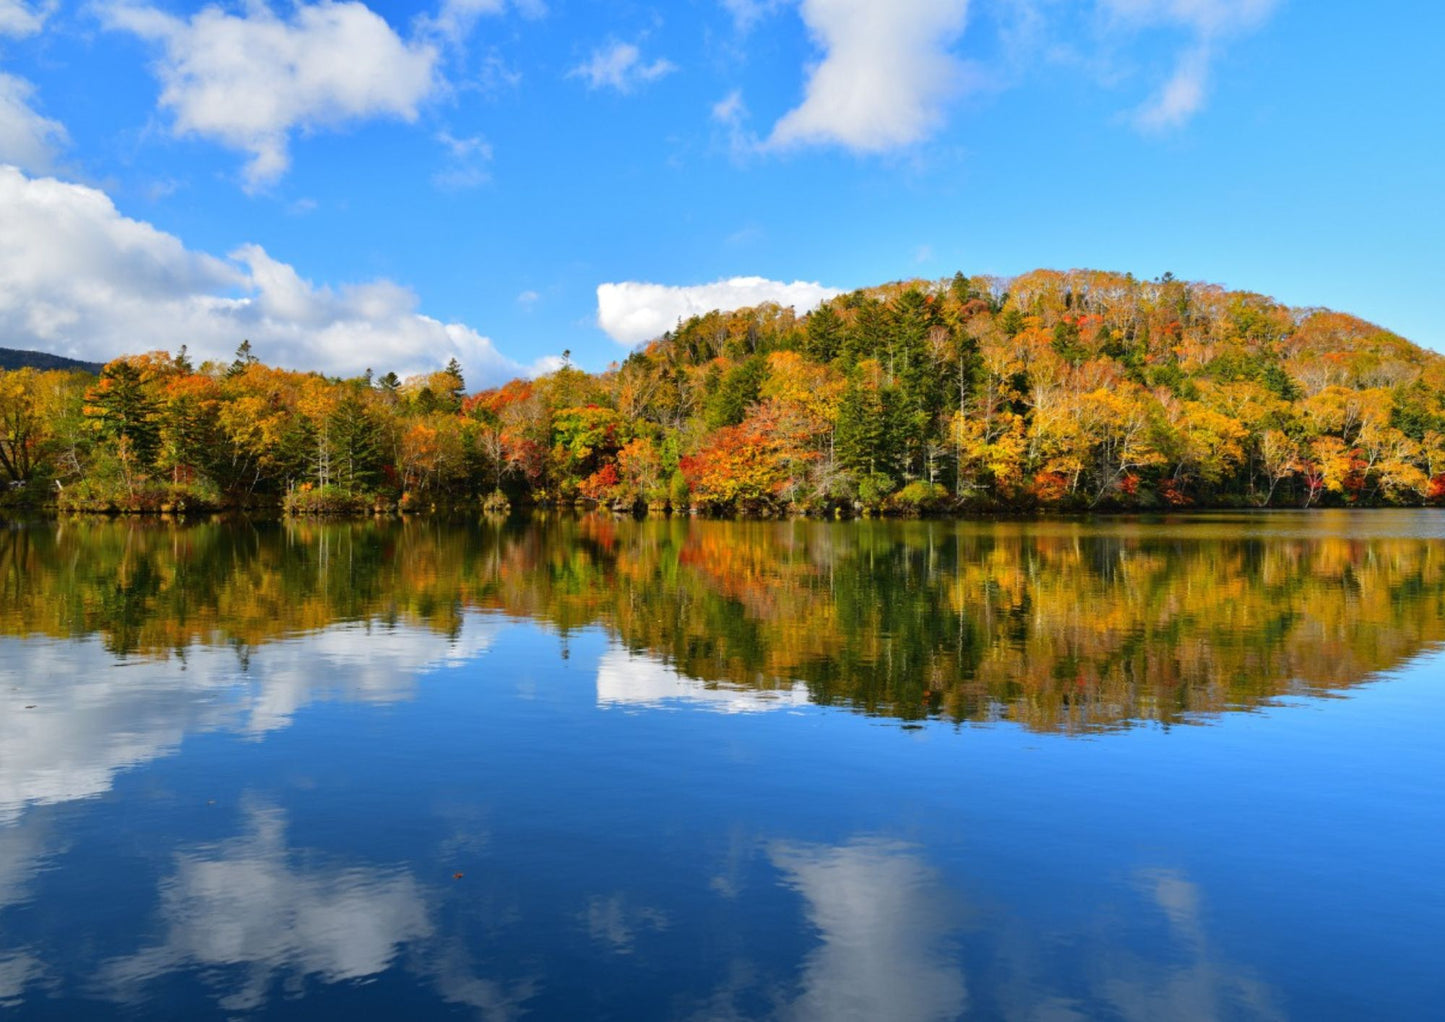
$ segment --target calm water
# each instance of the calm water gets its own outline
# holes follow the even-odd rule
[[[467,1017],[486,1019],[1403,1019],[1440,1017],[1445,886],[1445,750],[1439,723],[1445,676],[1445,514],[1325,513],[1028,523],[728,523],[591,518],[458,524],[48,523],[0,531],[0,1013],[20,1018]]]

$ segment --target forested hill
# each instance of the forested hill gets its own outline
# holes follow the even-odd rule
[[[112,361],[96,383],[68,374],[0,375],[3,469],[16,479],[54,478],[64,506],[95,509],[282,503],[297,511],[581,502],[745,513],[1136,509],[1225,506],[1420,504],[1445,501],[1445,359],[1358,318],[1326,310],[1287,308],[1264,296],[1171,279],[1148,281],[1097,271],[1038,271],[1011,279],[969,277],[897,283],[840,296],[805,316],[772,305],[693,318],[598,375],[572,368],[467,396],[460,365],[421,379],[338,380],[268,368],[243,348],[233,364],[192,367],[184,357],[155,353]]]
[[[0,369],[9,370],[28,368],[47,370],[70,370],[98,374],[103,368],[103,364],[81,361],[43,352],[0,347]]]

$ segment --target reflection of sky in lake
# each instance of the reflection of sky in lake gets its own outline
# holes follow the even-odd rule
[[[101,988],[127,1001],[143,1005],[146,983],[181,969],[244,966],[241,987],[220,997],[218,1004],[227,1011],[260,1007],[278,972],[315,977],[326,983],[363,979],[386,970],[402,944],[431,936],[431,925],[421,888],[409,871],[350,867],[344,863],[294,864],[286,840],[286,819],[278,809],[253,805],[246,808],[245,833],[216,846],[177,853],[173,874],[162,883],[160,912],[164,920],[164,940],[104,964],[99,979]]]
[[[1155,1019],[1416,1017],[1440,990],[1429,949],[1445,902],[1432,868],[1445,817],[1435,786],[1444,756],[1429,724],[1444,660],[1432,655],[1337,699],[1300,698],[1195,728],[1144,727],[1080,740],[1004,726],[897,723],[808,705],[802,685],[755,691],[702,683],[593,629],[558,635],[520,621],[468,613],[452,637],[409,624],[338,626],[237,652],[200,646],[164,659],[118,661],[92,640],[0,640],[0,1004],[17,1016],[164,1016],[581,1018],[778,1019]]]
[[[836,848],[778,843],[769,849],[769,857],[788,883],[804,897],[808,919],[822,943],[807,956],[799,978],[802,992],[786,1014],[801,1021],[890,1019],[908,1022],[956,1018],[968,1003],[963,976],[949,953],[948,937],[958,924],[957,913],[947,904],[941,878],[908,846],[886,841],[856,841]]]
[[[646,654],[633,653],[617,646],[607,650],[599,660],[596,677],[598,706],[658,708],[683,705],[729,713],[753,712],[803,706],[809,703],[808,690],[800,683],[780,685],[770,680],[767,688],[746,689],[724,684],[708,684],[685,676],[674,667]]]
[[[197,647],[162,658],[117,660],[95,638],[59,643],[0,637],[0,688],[11,711],[0,718],[0,822],[12,817],[28,803],[63,801],[106,792],[114,772],[173,753],[188,733],[221,729],[258,737],[287,725],[299,708],[326,698],[382,704],[411,698],[419,672],[466,663],[485,653],[495,629],[488,619],[474,615],[456,639],[417,627],[340,625],[306,636],[282,640],[248,651],[243,660],[231,648]]]

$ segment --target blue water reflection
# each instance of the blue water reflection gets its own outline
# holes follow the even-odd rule
[[[895,719],[817,705],[808,686],[783,674],[708,680],[602,626],[563,629],[521,615],[461,609],[445,630],[401,617],[364,616],[257,644],[200,641],[161,653],[116,653],[97,636],[0,638],[0,1007],[17,1018],[401,1017],[828,1020],[1429,1018],[1444,995],[1435,952],[1445,895],[1437,876],[1445,806],[1438,790],[1445,754],[1434,727],[1445,657],[1433,643],[1336,691],[1306,689],[1177,727],[1157,722],[1075,736],[1006,723]]]

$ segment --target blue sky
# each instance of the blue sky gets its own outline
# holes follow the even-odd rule
[[[244,335],[268,362],[335,372],[423,371],[459,356],[474,387],[549,365],[565,348],[581,366],[598,370],[690,310],[773,298],[806,306],[832,291],[903,278],[1083,267],[1200,279],[1356,313],[1430,347],[1445,348],[1437,307],[1445,210],[1445,98],[1436,69],[1445,5],[1284,0],[686,0],[669,4],[541,0],[206,5],[0,0],[0,319],[0,344],[95,358],[186,343],[201,356],[227,357]]]

